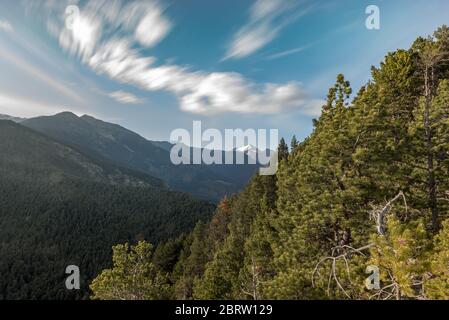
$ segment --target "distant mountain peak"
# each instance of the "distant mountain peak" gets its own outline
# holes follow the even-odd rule
[[[72,112],[68,111],[64,111],[64,112],[59,113],[54,116],[57,117],[62,117],[71,118],[75,118],[79,119],[79,117],[75,114]]]
[[[250,144],[246,145],[236,149],[236,151],[240,152],[257,151],[257,148]]]
[[[82,115],[80,118],[85,119],[92,119],[99,120],[95,118],[94,117],[87,114]]]
[[[10,115],[0,114],[0,120],[7,120],[12,121],[18,123],[19,123],[28,119],[24,118],[23,118],[11,116]]]
[[[88,114],[85,114],[80,117],[80,118],[84,120],[89,120],[98,122],[107,123],[106,121],[98,119],[99,118],[95,118],[95,117]],[[113,123],[108,123],[111,124],[116,125]]]
[[[153,142],[119,125],[99,120],[88,115],[78,116],[70,112],[64,112],[55,116],[34,118],[25,121],[23,125],[40,132],[60,142],[73,147],[95,159],[103,159],[126,168],[163,180],[173,190],[188,192],[199,198],[215,201],[220,200],[223,196],[237,192],[249,179],[253,174],[256,168],[252,165],[231,167],[226,165],[180,166],[174,165],[171,161],[171,150],[174,146],[168,142]],[[244,153],[250,157],[256,157],[257,149],[252,146]]]

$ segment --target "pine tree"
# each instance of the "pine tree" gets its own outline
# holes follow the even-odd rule
[[[387,226],[388,231],[386,235],[376,235],[374,238],[375,247],[371,250],[371,255],[370,264],[378,266],[380,270],[381,282],[381,290],[377,291],[373,296],[379,299],[394,299],[399,300],[403,299],[423,297],[423,288],[422,284],[425,272],[428,268],[428,263],[429,243],[424,223],[419,220],[408,222],[401,221],[394,216],[389,216]]]
[[[193,231],[185,245],[178,262],[175,267],[173,277],[175,282],[174,289],[174,295],[176,299],[191,299],[193,294],[193,287],[195,279],[203,275],[205,266],[208,261],[207,249],[205,231],[206,233],[206,226],[201,222],[199,222]]]
[[[198,299],[246,299],[250,298],[242,286],[241,279],[246,276],[242,270],[246,268],[247,255],[259,258],[261,257],[254,251],[247,246],[248,238],[252,235],[254,222],[258,213],[264,208],[273,208],[276,201],[276,192],[275,177],[271,176],[255,176],[235,202],[232,208],[232,217],[228,225],[229,233],[222,244],[218,247],[213,258],[206,266],[204,277],[195,281],[194,293],[194,297]]]
[[[321,257],[328,255],[333,248],[362,243],[368,236],[365,226],[367,226],[366,211],[361,210],[362,198],[357,187],[359,183],[359,173],[352,159],[352,155],[357,137],[349,120],[353,112],[348,100],[351,93],[350,84],[340,74],[335,85],[329,90],[328,101],[324,107],[322,116],[315,123],[316,127],[314,133],[290,162],[294,168],[281,168],[278,177],[280,181],[278,207],[279,214],[274,223],[280,238],[279,243],[273,245],[275,253],[274,261],[278,274],[272,282],[270,291],[276,294],[275,298],[308,298],[316,294],[315,290],[310,290],[313,270]]]
[[[297,140],[296,135],[293,135],[291,142],[291,153],[294,153],[295,152],[297,147],[298,147],[299,142]]]
[[[418,183],[422,181],[422,186],[418,186],[418,190],[426,190],[425,193],[417,192],[422,209],[428,208],[431,228],[434,233],[438,232],[441,218],[439,213],[442,211],[439,192],[444,188],[440,185],[446,181],[444,174],[441,169],[445,164],[446,153],[449,146],[445,141],[445,134],[447,134],[447,83],[443,80],[440,84],[440,80],[445,74],[447,69],[443,62],[449,55],[446,44],[449,40],[448,30],[444,27],[435,33],[435,37],[426,39],[417,39],[411,50],[415,55],[419,69],[419,74],[422,80],[422,94],[419,105],[414,114],[416,120],[412,126],[410,131],[413,141],[413,147],[410,152],[415,163],[415,169],[413,173]]]
[[[279,162],[286,161],[288,161],[289,151],[288,147],[283,137],[281,140],[278,147],[278,154]]]
[[[162,299],[170,297],[169,286],[166,277],[157,271],[152,261],[152,245],[145,242],[140,242],[136,245],[131,247],[127,244],[122,245],[118,245],[113,248],[113,259],[114,265],[112,269],[104,270],[92,283],[90,287],[93,293],[92,299],[101,300],[147,300]]]
[[[449,225],[449,220],[447,220],[442,224],[442,228],[435,240],[435,247],[432,255],[430,258],[430,262],[431,266],[430,271],[431,277],[425,283],[425,290],[426,296],[430,299],[449,300]]]
[[[273,218],[277,215],[275,207],[275,199],[270,200],[268,192],[262,199],[260,208],[252,224],[250,234],[245,242],[244,249],[245,256],[243,266],[240,271],[239,278],[242,288],[243,293],[249,298],[256,300],[264,299],[268,296],[265,292],[266,284],[274,275],[274,268],[272,264],[273,252],[271,245],[277,241],[277,236],[272,224]],[[264,179],[273,180],[272,177],[264,177]]]

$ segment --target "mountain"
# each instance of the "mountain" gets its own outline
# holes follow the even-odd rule
[[[0,120],[8,120],[18,123],[22,122],[27,119],[23,118],[15,117],[11,116],[2,114],[0,114]]]
[[[155,146],[159,146],[158,147],[170,152],[172,148],[174,145],[172,143],[164,141],[151,141]]]
[[[198,169],[207,170],[210,174],[214,174],[219,177],[218,183],[226,184],[235,191],[235,193],[243,188],[260,167],[260,164],[257,163],[257,149],[251,149],[253,150],[240,151],[237,149],[230,151],[221,151],[221,158],[224,162],[228,157],[234,161],[241,155],[243,154],[244,164],[237,165],[217,164],[197,166],[189,166],[190,168],[194,167]],[[170,151],[175,145],[168,142],[151,142],[170,152]],[[204,148],[200,150],[201,153],[205,151],[212,154],[218,151],[209,150]],[[190,148],[190,153],[193,154],[198,148]],[[256,164],[251,164],[250,160],[254,160]],[[230,196],[230,193],[226,194]]]
[[[254,160],[257,160],[258,152],[259,152],[258,148],[254,146],[249,144],[236,149],[235,148],[235,152],[239,153],[243,153],[249,157]]]
[[[40,132],[97,158],[102,158],[125,167],[145,173],[165,181],[171,189],[190,193],[199,198],[216,201],[227,195],[238,192],[244,185],[257,168],[248,165],[232,166],[237,168],[230,168],[224,165],[209,166],[203,165],[185,165],[177,166],[172,164],[170,158],[171,143],[165,142],[152,142],[131,131],[120,126],[99,120],[87,115],[79,117],[72,113],[66,112],[53,116],[36,118],[25,120],[22,124],[32,129]]]
[[[121,167],[72,148],[31,129],[11,121],[0,120],[0,208],[0,299],[74,299],[89,298],[88,284],[99,271],[110,266],[112,253],[110,249],[113,244],[146,239],[155,243],[171,237],[176,237],[192,229],[198,220],[208,220],[214,208],[212,204],[194,199],[189,195],[168,190],[162,181],[141,172]],[[64,286],[65,268],[69,265],[77,265],[80,269],[82,282],[80,291],[67,291]]]
[[[241,152],[246,152],[252,150],[256,149],[255,148],[254,146],[250,145],[247,145],[243,146],[239,148],[236,149],[236,151]]]
[[[88,156],[25,127],[10,121],[0,121],[0,131],[2,138],[0,145],[2,151],[0,157],[0,168],[3,178],[26,175],[30,174],[35,179],[44,179],[48,178],[56,183],[65,177],[88,180],[97,182],[126,185],[162,187],[165,184],[160,180],[140,172],[116,166],[106,161],[94,160]]]

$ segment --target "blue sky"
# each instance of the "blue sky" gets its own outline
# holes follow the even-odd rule
[[[87,114],[122,125],[152,140],[169,140],[171,130],[179,128],[191,129],[193,120],[201,120],[205,128],[279,129],[282,136],[289,138],[295,133],[301,140],[312,131],[312,119],[318,115],[323,100],[338,73],[343,73],[352,84],[355,91],[370,78],[370,65],[378,65],[385,54],[398,48],[407,48],[416,37],[429,35],[439,26],[449,23],[449,1],[443,0],[322,0],[241,0],[101,1],[28,0],[22,1],[0,0],[0,113],[26,117],[54,114],[61,111],[72,111],[80,115]],[[368,30],[365,26],[366,15],[365,10],[368,5],[377,5],[380,9],[381,30]],[[70,5],[76,5],[80,12],[68,27],[66,9]]]

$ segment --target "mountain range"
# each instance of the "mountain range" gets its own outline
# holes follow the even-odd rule
[[[87,115],[81,117],[69,112],[64,112],[53,116],[40,117],[29,119],[20,119],[20,124],[46,135],[53,139],[82,152],[94,158],[105,160],[123,167],[129,168],[160,179],[166,183],[169,188],[189,193],[198,198],[216,202],[226,196],[237,192],[243,187],[258,168],[258,166],[249,164],[232,166],[226,165],[175,165],[170,162],[170,150],[173,145],[168,142],[158,142],[150,141],[135,133],[118,125],[102,121]]]
[[[152,142],[118,125],[102,121],[86,115],[79,117],[73,113],[65,112],[57,115],[27,119],[4,115],[0,117],[0,220],[0,299],[85,299],[89,297],[88,284],[99,271],[110,266],[112,244],[145,240],[155,243],[190,232],[198,221],[208,221],[216,207],[213,203],[228,195],[238,192],[258,167],[254,165],[224,166],[186,165],[174,166],[170,160],[170,151],[173,145],[168,142]],[[81,290],[72,292],[64,289],[65,269],[69,265],[79,266],[82,277]]]
[[[46,135],[9,120],[0,120],[0,201],[0,299],[84,299],[89,297],[88,283],[99,271],[110,266],[111,246],[117,243],[132,242],[145,239],[154,243],[189,232],[199,220],[208,220],[216,206],[208,202],[198,200],[187,194],[169,189],[163,181],[139,171],[118,165],[93,153],[84,151],[62,143]],[[75,291],[66,290],[64,283],[66,268],[69,264],[79,266],[81,274],[81,290]]]
[[[25,118],[15,117],[3,114],[0,114],[0,120],[9,120],[14,122],[19,123],[27,119]]]

